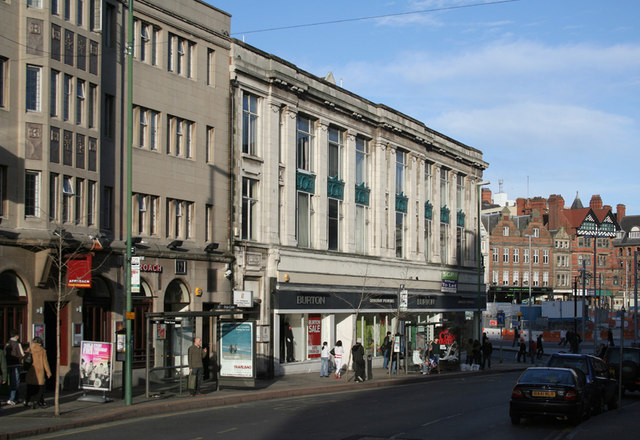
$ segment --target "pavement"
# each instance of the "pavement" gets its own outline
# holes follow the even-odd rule
[[[254,401],[365,389],[371,389],[438,380],[445,380],[474,375],[489,375],[522,370],[531,364],[515,363],[515,349],[504,345],[501,363],[499,346],[495,343],[491,368],[477,371],[444,371],[427,375],[399,370],[397,374],[389,376],[383,368],[373,368],[371,381],[355,382],[346,378],[320,377],[319,373],[292,374],[271,379],[257,379],[255,388],[248,389],[224,387],[217,389],[215,381],[205,381],[202,388],[202,396],[191,397],[184,389],[181,393],[178,389],[154,390],[146,398],[144,387],[134,388],[132,392],[132,405],[125,405],[121,388],[106,394],[110,401],[101,403],[77,400],[83,396],[83,391],[62,391],[59,400],[60,415],[55,416],[52,392],[46,393],[47,408],[30,409],[22,405],[8,406],[4,395],[0,415],[0,440],[27,437],[126,419],[203,408],[244,403]],[[546,363],[544,359],[536,363],[540,365]],[[93,393],[101,397],[102,393]]]

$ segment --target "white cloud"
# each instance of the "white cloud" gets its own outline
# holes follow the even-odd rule
[[[513,42],[496,42],[477,49],[445,56],[439,53],[419,52],[403,53],[388,66],[391,74],[401,75],[413,83],[426,84],[442,80],[453,81],[465,78],[506,78],[531,77],[543,74],[555,74],[587,71],[591,74],[598,72],[615,72],[640,68],[640,45],[617,45],[606,47],[583,44],[558,46],[552,47],[529,41],[517,41]]]
[[[438,130],[447,133],[455,133],[471,140],[481,141],[487,145],[473,145],[479,148],[497,150],[503,152],[535,149],[544,154],[557,154],[561,152],[576,154],[594,146],[601,146],[609,155],[633,146],[634,140],[629,138],[629,133],[634,131],[634,121],[630,118],[595,110],[569,105],[561,105],[536,102],[524,102],[486,109],[461,110],[445,113],[430,122]]]

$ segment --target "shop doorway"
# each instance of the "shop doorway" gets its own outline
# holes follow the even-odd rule
[[[14,329],[18,330],[20,334],[20,340],[24,342],[27,337],[27,327],[22,323],[26,323],[27,309],[27,298],[25,286],[20,278],[13,271],[5,271],[0,276],[0,343],[4,344],[10,339],[10,331]]]
[[[153,311],[153,306],[152,293],[149,285],[145,280],[141,280],[140,286],[142,295],[138,296],[132,297],[132,307],[135,317],[133,323],[133,368],[144,368],[146,364],[146,352],[147,330],[145,320],[146,314]]]
[[[95,276],[92,282],[92,287],[88,289],[82,289],[83,295],[83,339],[89,341],[112,342],[111,325],[111,320],[112,298],[107,283],[101,278]]]

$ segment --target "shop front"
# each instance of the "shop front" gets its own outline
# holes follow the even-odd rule
[[[423,338],[433,338],[437,331],[448,330],[458,338],[472,334],[473,326],[466,313],[477,309],[477,296],[473,294],[454,294],[421,290],[407,291],[407,302],[399,304],[400,291],[396,289],[368,289],[282,283],[276,286],[273,302],[274,324],[274,362],[281,367],[275,367],[276,373],[314,371],[319,368],[320,348],[325,341],[332,347],[340,340],[347,353],[356,338],[361,338],[367,354],[372,356],[374,364],[382,363],[382,354],[379,349],[387,331],[400,334],[402,338],[402,346],[415,340],[417,335],[405,335],[405,326],[409,323],[433,323],[427,335],[423,330]],[[486,305],[483,298],[482,309]]]

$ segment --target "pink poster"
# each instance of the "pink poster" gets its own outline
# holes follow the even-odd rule
[[[111,391],[111,372],[112,344],[104,342],[82,341],[81,346],[80,374],[81,388],[87,390],[92,390]]]
[[[310,314],[308,320],[308,358],[319,358],[321,355],[321,315],[317,314],[313,315]]]

